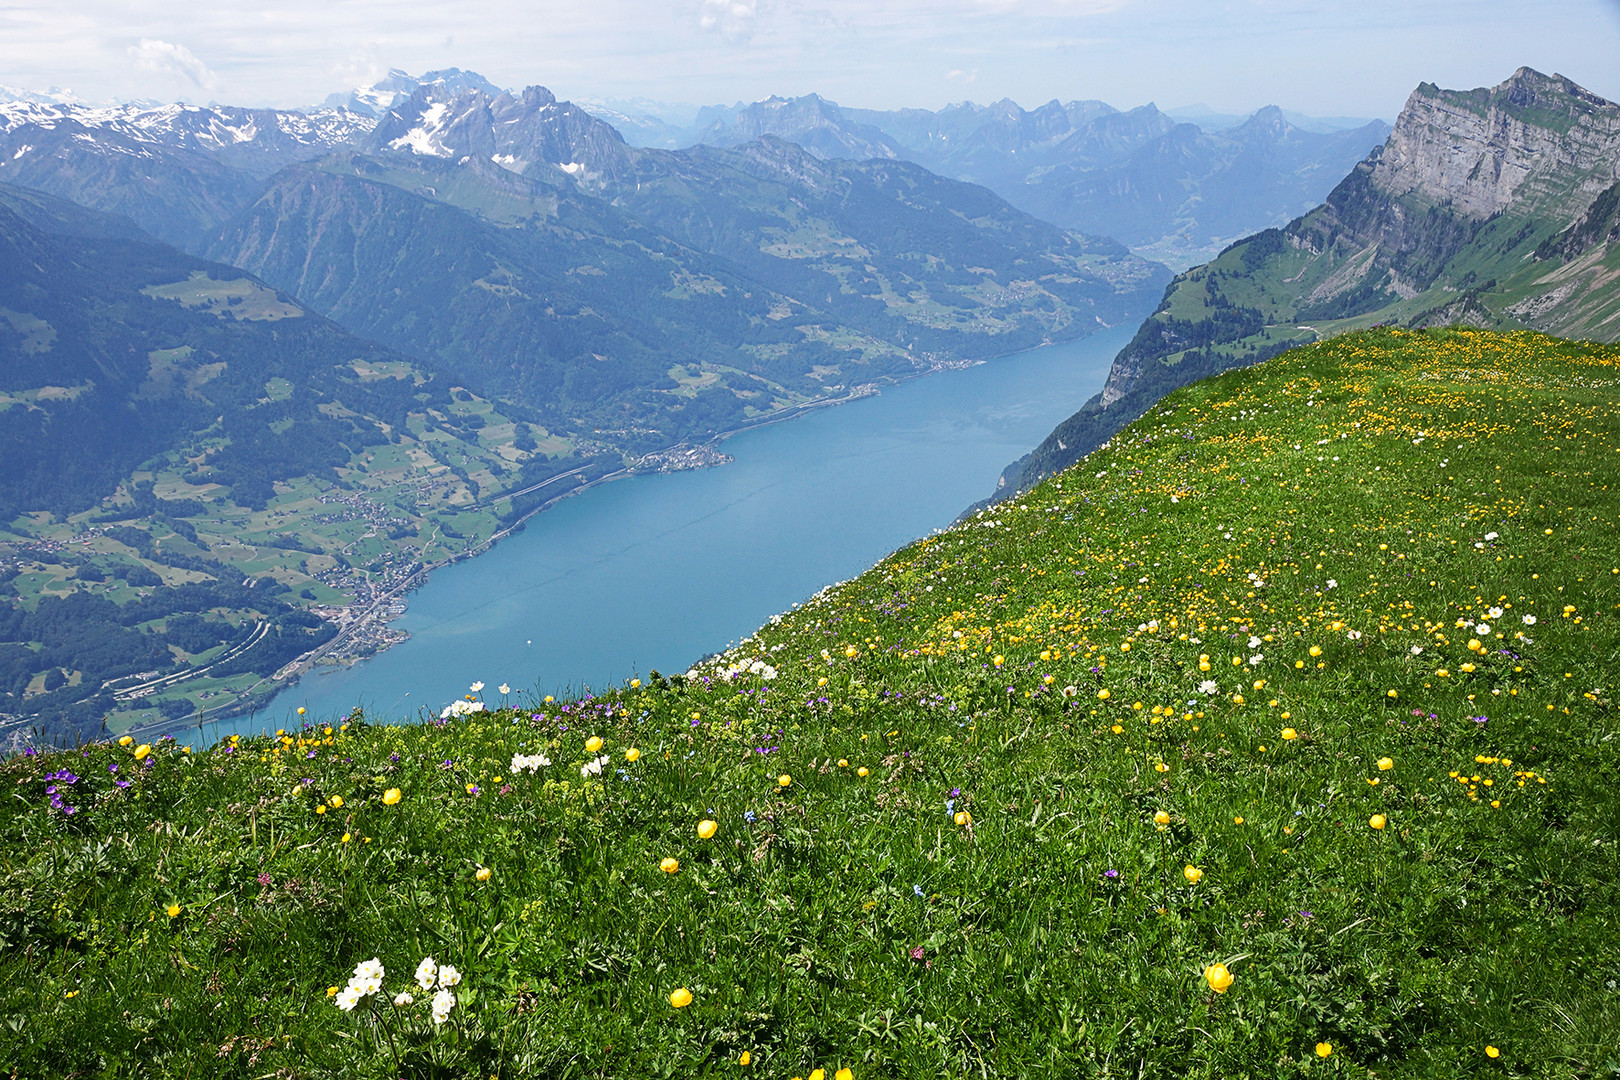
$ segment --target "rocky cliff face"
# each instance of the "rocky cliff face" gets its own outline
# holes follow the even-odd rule
[[[1463,92],[1443,90],[1423,83],[1410,97],[1372,173],[1371,182],[1388,195],[1448,205],[1461,214],[1479,221],[1504,210],[1523,197],[1557,197],[1572,188],[1589,198],[1620,178],[1620,107],[1582,88],[1561,75],[1547,76],[1523,67],[1498,87]]]

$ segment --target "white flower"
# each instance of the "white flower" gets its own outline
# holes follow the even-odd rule
[[[441,719],[463,716],[479,712],[485,711],[485,704],[481,702],[471,702],[464,700],[458,700],[445,707],[441,714]]]
[[[602,767],[609,762],[607,754],[586,762],[583,766],[580,771],[582,778],[587,778],[594,775],[600,775],[602,771]]]
[[[510,687],[504,683],[497,688],[499,693],[506,695],[510,693]]]
[[[349,988],[355,991],[359,997],[364,997],[381,990],[381,982],[380,978],[363,977],[357,976],[349,982]]]
[[[1520,621],[1526,626],[1535,625],[1537,621],[1535,615],[1524,615]]]
[[[1359,630],[1348,630],[1347,637],[1351,640],[1361,640],[1362,634]]]
[[[1482,635],[1490,634],[1491,630],[1491,625],[1484,623],[1479,623],[1475,628],[1478,633]]]
[[[1248,641],[1248,647],[1252,649],[1256,648],[1262,644],[1262,640],[1260,637],[1251,635]]]
[[[394,1005],[401,1007],[411,1005],[414,1001],[414,997],[407,989],[396,995],[393,1000]]]
[[[1214,680],[1204,680],[1199,684],[1198,689],[1199,692],[1206,695],[1212,695],[1218,692],[1218,683]]]
[[[437,966],[433,958],[427,957],[420,962],[415,971],[415,979],[420,989],[424,991],[432,989],[437,973]]]
[[[1258,666],[1263,660],[1263,654],[1256,653],[1248,658],[1248,664],[1251,666]]]
[[[354,982],[369,981],[379,982],[384,978],[385,970],[379,959],[374,958],[359,963],[354,970]]]
[[[444,988],[454,987],[460,983],[461,976],[458,970],[452,966],[447,964],[440,966],[438,973],[439,985]]]
[[[1493,531],[1485,534],[1484,539],[1490,541],[1497,539],[1499,535],[1498,533]]]
[[[335,1002],[338,1007],[346,1012],[352,1011],[363,996],[351,985],[346,987],[336,995]]]
[[[1498,619],[1502,616],[1504,612],[1502,608],[1492,606],[1487,612],[1490,618],[1494,619]]]
[[[1411,655],[1416,656],[1421,655],[1424,650],[1422,646],[1415,645],[1410,648]]]
[[[482,681],[478,681],[470,685],[469,690],[473,693],[477,693],[481,692],[485,685]]]
[[[1334,589],[1338,587],[1336,579],[1329,578],[1326,584],[1329,589]]]
[[[435,995],[432,1001],[432,1019],[437,1024],[442,1024],[447,1020],[450,1012],[456,1004],[456,998],[449,990],[441,989]]]
[[[551,765],[551,760],[542,754],[525,755],[515,753],[512,758],[510,771],[516,773],[524,771],[535,772],[539,769]]]

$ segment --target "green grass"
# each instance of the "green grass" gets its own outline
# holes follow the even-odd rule
[[[847,1066],[855,1077],[1022,1076],[1605,1076],[1620,1070],[1620,890],[1613,702],[1620,601],[1620,418],[1613,406],[1620,350],[1520,334],[1379,332],[1349,335],[1181,390],[1068,473],[830,588],[693,672],[574,702],[516,702],[485,687],[486,711],[419,727],[360,718],[217,747],[95,745],[0,767],[0,1065],[27,1076],[807,1076]],[[463,973],[448,1022],[434,1025],[411,973],[427,955]],[[328,994],[376,956],[388,997],[411,985],[418,1001],[398,1009],[380,995],[345,1013]],[[74,815],[51,808],[45,776],[66,767],[79,779],[54,782]],[[591,736],[604,739],[602,775],[583,777]],[[1218,995],[1204,975],[1217,962],[1235,977]],[[513,754],[545,754],[550,765],[514,772]],[[470,670],[468,682],[525,676]]]

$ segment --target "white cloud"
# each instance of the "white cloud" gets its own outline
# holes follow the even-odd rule
[[[176,76],[187,80],[201,89],[212,90],[218,81],[214,72],[185,46],[153,38],[142,38],[138,45],[129,47],[128,53],[140,70]]]
[[[715,33],[732,42],[746,42],[754,35],[758,13],[758,0],[699,0],[698,25],[704,31]]]

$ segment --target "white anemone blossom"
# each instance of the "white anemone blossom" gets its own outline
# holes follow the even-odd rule
[[[456,1004],[456,999],[453,993],[447,989],[441,989],[434,996],[432,1000],[432,1018],[435,1024],[442,1024],[448,1019],[450,1012]]]
[[[550,759],[542,754],[526,755],[514,752],[509,771],[515,774],[526,771],[532,773],[551,764]]]
[[[441,711],[440,718],[445,719],[454,718],[485,711],[485,706],[483,702],[473,702],[462,699],[451,703]]]

